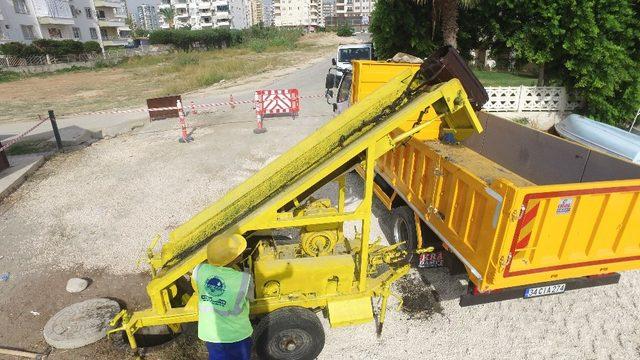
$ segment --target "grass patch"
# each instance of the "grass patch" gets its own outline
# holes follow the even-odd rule
[[[485,87],[500,86],[535,86],[537,82],[537,78],[534,76],[523,74],[517,74],[505,72],[489,71],[474,70],[474,73]]]
[[[8,71],[1,71],[0,69],[0,83],[14,81],[18,80],[23,78],[23,75],[20,73]]]
[[[21,155],[39,153],[50,151],[56,148],[55,144],[42,140],[32,140],[28,141],[21,141],[13,145],[8,149],[6,151],[8,155]]]

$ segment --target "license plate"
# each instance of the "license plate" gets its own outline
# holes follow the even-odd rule
[[[558,284],[546,286],[531,288],[526,289],[524,294],[524,298],[530,298],[548,295],[561,293],[565,292],[566,288],[566,284]]]
[[[436,252],[420,254],[418,268],[429,268],[444,267],[444,259],[442,251],[434,251]]]

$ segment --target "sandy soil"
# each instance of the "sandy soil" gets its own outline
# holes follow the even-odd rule
[[[45,115],[48,109],[53,109],[59,114],[69,114],[116,108],[124,108],[132,106],[144,106],[147,98],[166,95],[164,91],[171,88],[173,83],[178,82],[176,70],[171,68],[171,64],[152,64],[135,67],[129,66],[56,74],[49,74],[6,83],[0,83],[0,122],[10,122],[36,119],[38,114]],[[241,55],[241,59],[255,62],[260,61],[270,64],[265,70],[285,68],[295,64],[303,64],[320,56],[324,56],[338,44],[346,42],[353,42],[355,38],[340,38],[330,32],[304,35],[300,40],[301,47],[297,50],[282,52],[249,53]],[[155,80],[150,82],[150,77]]]

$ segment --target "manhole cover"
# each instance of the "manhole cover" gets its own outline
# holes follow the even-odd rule
[[[109,321],[120,311],[120,307],[118,303],[108,299],[98,298],[88,300],[68,306],[57,313],[48,321],[44,328],[44,337],[48,344],[56,348],[63,349],[69,349],[78,348],[95,342],[104,337],[109,326]]]

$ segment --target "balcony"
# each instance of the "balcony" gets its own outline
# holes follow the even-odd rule
[[[189,17],[189,15],[187,11],[183,11],[185,12],[176,13],[175,17],[178,19],[188,19]]]
[[[123,46],[127,44],[130,40],[129,38],[119,37],[104,37],[103,35],[102,40],[104,46]]]
[[[169,4],[168,4],[163,3],[159,4],[158,8],[161,9],[166,9],[171,8],[171,5]]]
[[[209,18],[212,16],[212,12],[210,10],[208,11],[201,11],[197,14],[202,18],[202,17]]]
[[[46,16],[38,16],[38,20],[39,24],[44,25],[74,25],[75,23],[73,19],[73,18],[52,17]]]
[[[198,6],[197,4],[198,9],[210,9],[211,7],[210,3],[208,2],[198,2]]]
[[[125,20],[121,18],[113,18],[99,17],[98,20],[98,25],[101,27],[126,27]]]
[[[178,2],[174,4],[174,7],[177,9],[186,9],[188,8],[188,4],[186,2],[182,3],[180,2]]]
[[[209,28],[213,27],[213,23],[211,22],[204,22],[199,25],[203,28]]]
[[[230,13],[225,11],[225,12],[218,11],[215,13],[215,17],[218,21],[225,20],[229,20],[230,18]]]
[[[121,2],[117,0],[94,0],[94,3],[96,8],[100,7],[119,8],[123,5],[122,4]]]

